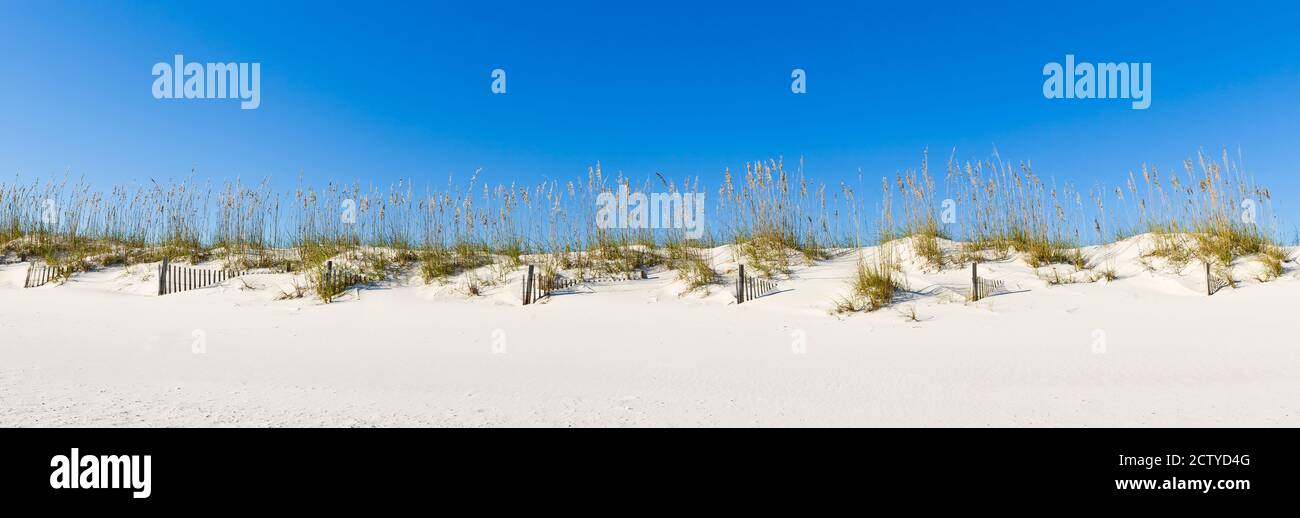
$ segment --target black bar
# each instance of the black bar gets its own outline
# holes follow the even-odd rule
[[[590,494],[608,494],[662,483],[663,472],[644,468],[669,462],[689,467],[673,474],[675,498],[716,498],[717,480],[765,497],[747,503],[772,510],[806,510],[812,489],[791,490],[794,474],[830,473],[838,466],[858,466],[851,477],[820,477],[815,484],[817,497],[859,505],[867,487],[874,502],[970,509],[1014,503],[1026,506],[1100,503],[1109,506],[1160,505],[1162,511],[1218,504],[1242,505],[1268,501],[1292,504],[1300,451],[1294,447],[1293,429],[935,429],[769,430],[710,433],[642,431],[657,436],[628,450],[623,432],[539,430],[527,432],[544,442],[503,439],[502,434],[526,432],[402,429],[8,429],[0,430],[0,488],[10,505],[25,503],[164,508],[193,505],[242,507],[271,500],[302,508],[405,503],[428,504],[431,490],[465,501],[488,501],[508,489],[510,500],[529,507],[579,485]],[[80,456],[150,455],[150,497],[133,499],[133,489],[51,488],[54,458],[69,455],[76,447]],[[1118,490],[1116,481],[1169,479],[1249,481],[1249,490]],[[1179,457],[1178,466],[1122,465],[1122,457],[1166,460]],[[746,434],[768,445],[762,456],[736,443],[736,434]],[[1214,455],[1216,465],[1191,465],[1189,458]],[[583,466],[558,477],[555,466]]]

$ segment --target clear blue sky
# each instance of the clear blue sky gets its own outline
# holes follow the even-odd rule
[[[1199,149],[1242,148],[1249,171],[1271,188],[1288,227],[1299,220],[1300,180],[1300,9],[1295,2],[1097,2],[1077,3],[927,2],[914,6],[795,2],[754,7],[742,1],[704,9],[693,2],[646,2],[639,8],[567,3],[464,2],[415,6],[377,2],[2,2],[0,6],[0,172],[6,177],[85,176],[97,184],[187,177],[193,168],[200,179],[272,177],[278,186],[294,185],[300,172],[316,185],[328,179],[380,184],[406,177],[443,184],[449,172],[464,180],[479,166],[490,183],[577,177],[599,159],[606,169],[644,178],[658,171],[675,178],[698,174],[714,186],[723,168],[770,157],[805,158],[809,175],[831,183],[853,179],[860,168],[869,180],[915,164],[926,146],[940,162],[954,146],[963,158],[985,158],[996,144],[1005,159],[1033,159],[1038,173],[1088,186],[1098,179],[1113,184],[1145,161],[1173,169]],[[1136,112],[1124,101],[1052,101],[1042,97],[1042,66],[1071,53],[1086,61],[1140,61],[1154,64],[1151,109]],[[151,67],[179,53],[197,62],[261,62],[261,108],[245,111],[234,101],[154,100]],[[790,94],[790,72],[795,66],[808,71],[808,94]],[[490,70],[507,70],[508,94],[492,96]]]

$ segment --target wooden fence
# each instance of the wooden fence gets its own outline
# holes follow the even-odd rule
[[[1213,295],[1225,287],[1234,286],[1234,285],[1230,280],[1221,278],[1212,272],[1210,262],[1205,262],[1205,272],[1207,292],[1208,297]]]
[[[773,280],[760,278],[746,277],[744,264],[739,266],[737,287],[735,297],[738,304],[774,293],[779,291],[779,285]]]
[[[970,301],[976,301],[1005,291],[1004,281],[985,278],[978,275],[978,263],[972,262],[971,275]]]
[[[216,270],[171,265],[165,257],[159,267],[158,295],[165,295],[215,286],[229,279],[253,273],[245,270],[224,269]],[[352,271],[335,270],[332,261],[328,261],[318,280],[331,298],[356,285],[370,282],[366,276]]]
[[[521,299],[523,305],[529,305],[549,296],[555,292],[585,284],[610,282],[641,279],[647,279],[647,273],[643,270],[611,274],[603,274],[592,277],[569,277],[557,273],[551,274],[540,274],[536,272],[535,265],[528,265],[528,269],[523,278],[522,294]]]
[[[61,267],[29,265],[24,284],[24,288],[33,288],[45,285],[53,280],[60,278],[65,278],[71,274],[72,268],[68,266]]]
[[[158,295],[165,295],[214,286],[232,278],[242,275],[244,272],[226,269],[216,270],[171,265],[165,257],[159,266],[158,289]]]
[[[323,285],[325,292],[329,295],[329,299],[341,294],[350,287],[370,282],[370,279],[363,275],[354,271],[346,270],[335,270],[332,261],[327,261],[326,268],[321,274],[320,281]],[[330,300],[324,302],[330,302]]]
[[[249,271],[229,269],[209,269],[172,265],[167,257],[159,264],[158,275],[158,296],[177,293],[215,286],[229,279],[249,274]],[[339,293],[351,286],[367,282],[366,276],[350,271],[335,271],[331,260],[322,275],[322,281],[329,293]],[[27,272],[23,288],[33,288],[45,285],[56,279],[69,276],[73,271],[71,267],[59,267],[31,265]]]

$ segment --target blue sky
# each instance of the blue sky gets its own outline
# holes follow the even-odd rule
[[[918,163],[923,148],[944,160],[955,146],[961,158],[987,158],[995,145],[1005,159],[1032,159],[1039,174],[1088,186],[1099,180],[1113,185],[1144,162],[1174,169],[1198,150],[1242,149],[1247,169],[1271,190],[1288,227],[1299,220],[1300,184],[1293,169],[1300,163],[1300,8],[1293,3],[1097,2],[1078,4],[1007,2],[932,2],[911,6],[802,2],[695,6],[700,2],[568,3],[459,2],[454,4],[237,2],[17,2],[0,0],[0,55],[6,70],[0,88],[0,172],[5,178],[73,175],[102,185],[167,178],[272,178],[277,185],[294,186],[299,175],[316,184],[332,179],[384,185],[403,177],[442,185],[449,173],[465,180],[479,166],[490,183],[578,177],[599,159],[606,169],[644,178],[658,171],[675,178],[698,175],[714,186],[723,168],[772,157],[805,158],[807,174],[827,182],[878,177]],[[1068,52],[1085,61],[1152,62],[1151,109],[1131,110],[1126,100],[1048,100],[1042,96],[1043,64],[1062,61]],[[261,108],[240,111],[237,101],[153,99],[151,67],[179,53],[196,62],[261,62]],[[807,94],[790,93],[791,68],[807,70]],[[506,69],[508,94],[492,95],[490,70]]]

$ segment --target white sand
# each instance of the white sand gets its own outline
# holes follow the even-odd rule
[[[777,294],[736,306],[727,286],[682,297],[673,272],[656,271],[650,280],[607,284],[526,307],[519,305],[519,271],[481,297],[467,297],[452,284],[384,286],[326,305],[312,299],[274,301],[290,275],[251,275],[213,288],[157,297],[153,265],[80,274],[64,285],[22,289],[27,264],[0,265],[0,426],[997,426],[1300,426],[1300,328],[1296,320],[1300,288],[1294,263],[1277,281],[1256,283],[1251,260],[1238,261],[1242,284],[1208,298],[1196,263],[1179,272],[1150,272],[1139,263],[1137,238],[1090,252],[1113,255],[1119,281],[1049,286],[1020,260],[981,264],[981,275],[1004,281],[1011,292],[968,304],[952,291],[968,284],[968,268],[926,274],[907,259],[911,299],[871,314],[835,317],[828,310],[855,267],[854,252],[811,267],[800,266]],[[720,249],[718,267],[734,283],[729,254]],[[196,336],[204,338],[205,353],[192,352]],[[914,307],[919,323],[906,318]]]

